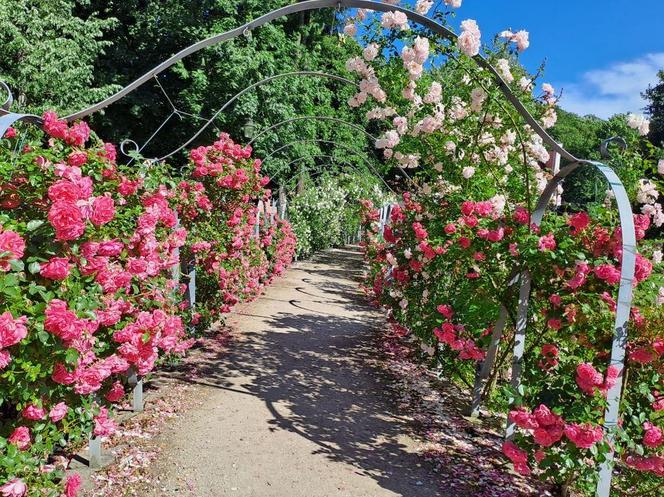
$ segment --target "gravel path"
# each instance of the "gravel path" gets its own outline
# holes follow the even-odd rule
[[[150,496],[321,497],[429,497],[447,495],[441,491],[431,470],[415,452],[416,443],[409,435],[409,420],[396,411],[376,360],[375,330],[385,325],[380,313],[366,304],[358,286],[362,270],[361,253],[353,249],[327,251],[308,261],[297,263],[255,302],[240,307],[227,320],[236,337],[229,352],[203,355],[196,375],[182,373],[182,380],[196,384],[203,404],[180,417],[161,437],[162,452],[152,470],[157,480],[150,490]]]

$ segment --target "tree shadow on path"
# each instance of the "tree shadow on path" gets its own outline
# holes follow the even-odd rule
[[[291,270],[286,283],[280,288],[268,290],[267,297],[278,301],[279,311],[273,315],[263,309],[260,300],[236,312],[239,325],[252,319],[251,330],[241,329],[239,338],[229,350],[204,355],[186,368],[172,371],[171,375],[186,381],[255,396],[263,400],[273,416],[270,430],[287,430],[313,442],[319,447],[315,452],[332,460],[352,465],[358,473],[373,479],[382,487],[404,497],[453,495],[441,491],[429,465],[413,451],[407,435],[411,429],[410,420],[399,414],[394,404],[387,379],[378,366],[377,330],[385,324],[384,318],[367,304],[358,288],[358,279],[362,271],[362,259],[356,250],[326,252],[311,262],[301,263]]]

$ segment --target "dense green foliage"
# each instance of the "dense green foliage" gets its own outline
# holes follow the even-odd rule
[[[660,70],[658,74],[659,81],[656,85],[652,86],[645,90],[643,97],[649,102],[645,110],[651,121],[650,126],[649,140],[655,145],[660,146],[664,143],[664,70]]]

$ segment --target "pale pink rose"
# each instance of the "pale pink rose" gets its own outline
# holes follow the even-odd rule
[[[417,0],[416,5],[416,9],[415,7],[416,12],[422,15],[426,15],[429,11],[433,5],[433,1],[429,0]]]
[[[354,22],[348,22],[344,27],[344,33],[348,36],[353,37],[355,36],[357,32],[357,28]]]
[[[475,20],[470,19],[461,22],[462,32],[458,37],[457,44],[460,50],[467,56],[472,57],[479,54],[481,43],[481,33]]]
[[[370,43],[364,48],[363,52],[363,56],[365,60],[369,62],[374,60],[377,56],[381,47],[378,44],[374,43]]]
[[[0,492],[3,497],[24,497],[27,492],[27,487],[25,483],[20,479],[16,478],[0,486]]]

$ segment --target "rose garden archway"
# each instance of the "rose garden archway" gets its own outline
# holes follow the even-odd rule
[[[627,336],[627,326],[629,321],[635,265],[636,239],[631,207],[624,187],[615,173],[607,166],[600,163],[578,159],[557,143],[532,116],[521,102],[514,96],[501,76],[481,55],[472,58],[476,63],[490,73],[503,95],[530,126],[552,150],[556,151],[569,163],[550,181],[540,198],[533,214],[533,223],[540,224],[550,199],[559,183],[574,170],[583,167],[594,167],[607,179],[616,199],[622,230],[622,249],[623,257],[610,363],[622,369],[624,365]],[[365,0],[308,0],[276,10],[235,29],[201,41],[179,52],[107,99],[66,117],[69,122],[80,119],[99,111],[124,97],[187,56],[212,45],[236,38],[279,18],[297,13],[326,8],[360,8],[382,12],[396,11],[404,13],[410,20],[429,30],[438,37],[453,41],[457,38],[454,33],[436,21],[402,7]],[[520,293],[518,309],[515,346],[513,355],[512,380],[513,386],[518,387],[525,347],[531,277],[527,268],[520,268],[519,275]],[[622,384],[622,375],[609,390],[607,398],[608,406],[605,413],[604,427],[608,432],[607,440],[612,441],[612,429],[617,425]],[[11,103],[11,95],[0,111],[0,137],[14,122],[41,123],[39,116],[12,113],[8,110]],[[305,71],[274,76],[248,86],[225,104],[217,113],[221,112],[237,98],[257,86],[279,77],[292,76],[318,76],[331,78],[350,84],[355,83],[340,76]],[[612,452],[601,467],[597,493],[598,497],[607,497],[610,491],[613,457]],[[213,121],[214,117],[189,140],[160,159],[164,159],[191,143]],[[496,346],[502,330],[498,323],[494,329],[495,340],[491,343]],[[491,368],[491,363],[488,358],[484,368]]]

